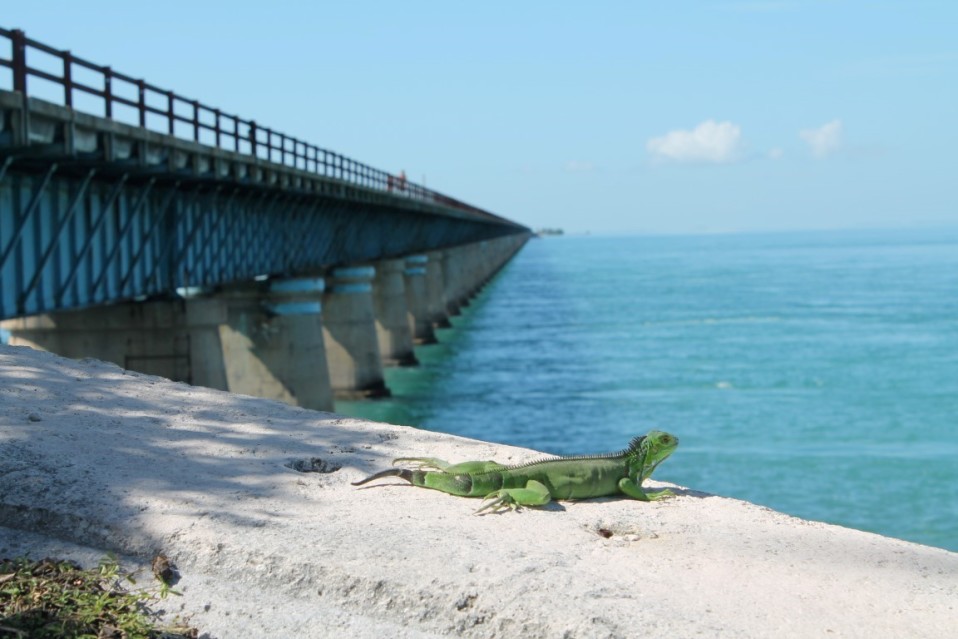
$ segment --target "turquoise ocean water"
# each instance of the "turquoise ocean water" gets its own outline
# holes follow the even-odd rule
[[[800,517],[826,521],[958,551],[958,229],[929,231],[863,231],[671,237],[565,237],[531,241],[440,338],[442,344],[418,348],[421,367],[389,370],[387,380],[396,395],[387,401],[337,404],[337,409],[348,414],[562,454],[616,451],[633,436],[657,427],[680,436],[680,448],[655,476],[703,491],[750,500]]]

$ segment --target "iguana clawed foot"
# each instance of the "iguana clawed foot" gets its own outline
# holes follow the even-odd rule
[[[510,495],[508,491],[503,489],[492,493],[483,499],[483,504],[473,513],[479,515],[486,511],[496,513],[506,509],[516,511],[520,509],[521,505]]]
[[[541,506],[548,503],[551,499],[550,490],[543,484],[536,480],[529,480],[524,488],[518,488],[500,489],[488,495],[482,500],[490,502],[477,509],[474,514],[480,514],[485,511],[496,512],[506,509],[517,510],[522,506]]]

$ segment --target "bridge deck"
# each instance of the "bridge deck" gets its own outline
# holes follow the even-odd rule
[[[0,42],[10,41],[10,58],[0,56],[0,66],[12,69],[12,90],[0,89],[0,318],[173,294],[180,287],[213,287],[265,275],[284,276],[320,272],[332,266],[383,259],[529,231],[524,226],[345,157],[177,95],[26,38],[22,32],[0,29]],[[63,87],[61,104],[30,96],[29,82],[34,76]],[[31,66],[29,51],[52,55],[63,63],[59,75]],[[86,114],[72,107],[77,93],[101,98],[104,114]],[[73,81],[77,66],[101,75],[100,88]],[[113,119],[120,106],[132,109],[133,123]],[[120,84],[133,85],[135,98],[123,97]],[[161,95],[166,102],[162,109],[149,96]]]

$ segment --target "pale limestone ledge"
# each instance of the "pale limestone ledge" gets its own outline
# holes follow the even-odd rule
[[[211,637],[299,636],[304,637],[458,636],[477,637],[952,637],[958,627],[958,554],[825,524],[800,520],[741,501],[687,492],[675,499],[651,504],[611,498],[487,516],[472,516],[476,501],[398,485],[358,490],[348,483],[387,466],[392,457],[424,454],[455,460],[493,458],[520,462],[534,452],[401,427],[359,421],[129,373],[102,362],[65,360],[50,354],[0,345],[0,527],[0,556],[57,554],[91,564],[107,550],[119,551],[128,562],[146,564],[157,549],[168,553],[182,574],[181,597],[166,600],[171,612],[184,615]],[[315,457],[343,467],[332,473],[298,473],[283,464]],[[668,476],[668,461],[658,472]]]

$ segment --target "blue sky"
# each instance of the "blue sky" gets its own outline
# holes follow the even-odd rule
[[[6,3],[0,14],[0,27],[24,29],[30,37],[264,124],[394,173],[404,170],[411,179],[533,227],[554,226],[569,231],[671,233],[958,225],[958,36],[958,2],[757,1],[753,2],[414,2],[148,2],[47,1]]]

